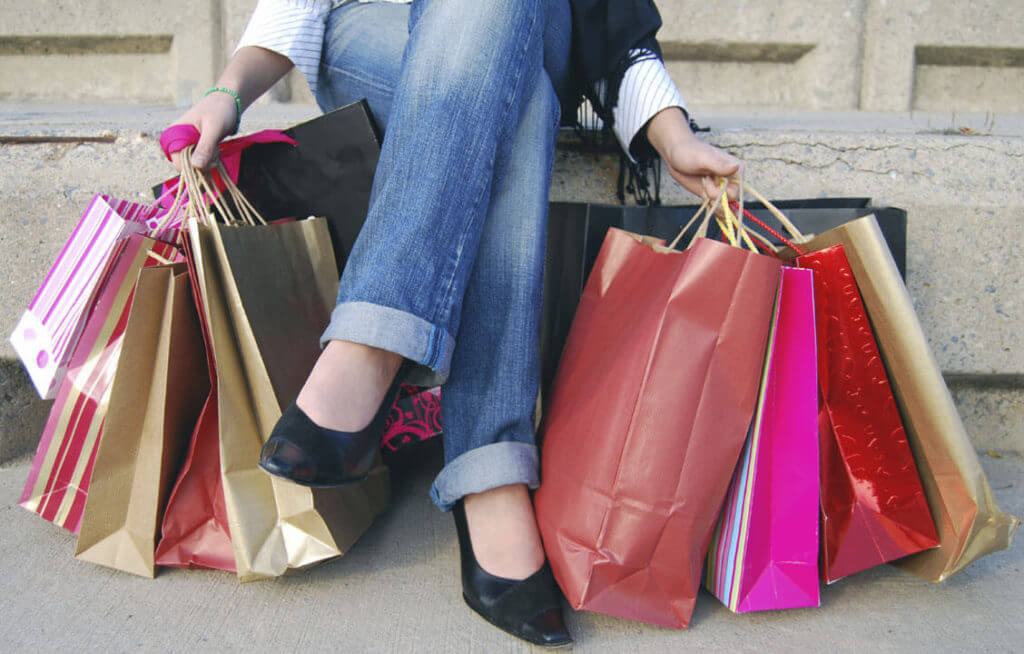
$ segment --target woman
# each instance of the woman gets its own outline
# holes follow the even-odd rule
[[[287,409],[265,445],[260,465],[269,472],[307,485],[326,486],[357,481],[367,473],[399,380],[422,385],[444,384],[445,466],[430,489],[433,500],[444,510],[453,509],[461,548],[464,597],[471,608],[503,630],[542,646],[571,643],[561,617],[560,595],[545,560],[528,489],[539,486],[538,452],[534,442],[534,408],[539,385],[538,335],[548,194],[561,106],[573,111],[583,89],[631,156],[657,150],[678,182],[701,197],[714,193],[713,177],[736,173],[739,161],[693,137],[678,93],[661,64],[653,35],[661,21],[653,4],[640,10],[608,0],[429,0],[397,1],[260,0],[239,46],[216,86],[178,121],[196,126],[202,134],[192,160],[201,167],[210,164],[218,141],[235,130],[241,112],[294,66],[301,69],[325,112],[364,97],[385,134],[366,223],[348,259],[322,353],[293,406]]]

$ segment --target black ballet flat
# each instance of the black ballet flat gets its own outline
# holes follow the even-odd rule
[[[388,390],[375,416],[365,428],[357,432],[346,432],[324,428],[314,423],[294,402],[282,415],[262,449],[259,466],[268,473],[284,478],[301,485],[313,487],[335,487],[364,481],[371,469],[384,432],[387,417],[397,397],[402,377],[400,369]]]
[[[561,607],[562,596],[547,562],[535,573],[523,581],[494,576],[482,569],[477,562],[473,551],[463,504],[460,499],[453,509],[461,556],[463,595],[468,606],[490,623],[508,633],[536,645],[546,647],[559,647],[570,645],[573,641],[564,624]]]

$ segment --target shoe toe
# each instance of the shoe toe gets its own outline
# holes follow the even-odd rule
[[[538,614],[523,624],[523,636],[528,640],[541,646],[554,647],[566,645],[573,642],[572,638],[565,626],[561,610],[553,607]]]
[[[259,466],[271,474],[286,477],[295,481],[311,481],[315,476],[315,466],[313,462],[301,448],[281,438],[272,438],[263,446]]]

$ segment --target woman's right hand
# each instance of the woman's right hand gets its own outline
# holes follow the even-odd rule
[[[193,126],[199,131],[200,137],[191,158],[193,166],[207,171],[216,163],[218,152],[217,146],[222,139],[231,134],[239,118],[238,111],[246,108],[285,75],[293,66],[290,59],[276,52],[257,46],[242,46],[232,57],[218,81],[217,86],[234,90],[239,96],[238,104],[230,94],[220,91],[211,92],[199,101],[174,124],[185,124]],[[177,170],[181,171],[180,153],[174,153],[171,158]]]
[[[237,108],[234,98],[226,93],[218,91],[209,94],[200,100],[178,120],[174,124],[186,124],[194,126],[199,132],[200,138],[191,157],[192,164],[197,168],[206,170],[212,167],[217,159],[219,142],[231,133],[237,121]],[[181,152],[174,152],[171,158],[177,171],[181,172]]]

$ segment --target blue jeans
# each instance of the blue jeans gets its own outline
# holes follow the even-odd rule
[[[337,305],[322,340],[348,340],[393,351],[419,365],[405,380],[422,386],[442,383],[445,464],[430,490],[436,505],[447,510],[461,497],[509,484],[539,485],[539,457],[535,443],[534,414],[539,384],[538,340],[548,196],[560,110],[557,91],[564,85],[568,64],[571,25],[568,0],[416,0],[410,5],[346,2],[332,11],[327,24],[317,101],[325,111],[364,98],[385,134],[366,221],[350,255],[340,283]]]

